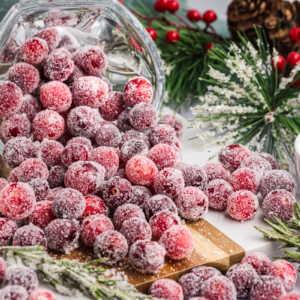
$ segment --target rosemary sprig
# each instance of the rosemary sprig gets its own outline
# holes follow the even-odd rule
[[[97,265],[107,259],[98,259],[86,264],[73,261],[59,260],[54,260],[48,255],[43,246],[35,245],[37,246],[23,247],[18,247],[12,246],[0,247],[0,250],[6,260],[8,265],[21,264],[29,267],[36,271],[40,276],[60,293],[72,297],[71,288],[76,288],[88,296],[98,300],[133,300],[158,299],[140,293],[131,285],[125,281],[111,278],[104,278],[103,275],[106,270]]]

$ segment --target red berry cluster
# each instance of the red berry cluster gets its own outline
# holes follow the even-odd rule
[[[169,13],[174,13],[179,10],[180,6],[178,1],[174,0],[157,0],[154,4],[154,8],[157,12],[161,13],[167,11],[171,12]]]

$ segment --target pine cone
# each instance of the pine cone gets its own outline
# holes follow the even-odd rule
[[[294,1],[293,3],[296,9],[297,13],[296,22],[298,27],[299,25],[300,27],[300,2],[298,1]]]
[[[239,41],[237,31],[244,31],[250,40],[256,39],[256,34],[252,24],[259,26],[263,26],[266,18],[274,9],[280,0],[233,0],[231,4],[228,7],[227,15],[228,17],[228,26],[231,33],[234,41]]]

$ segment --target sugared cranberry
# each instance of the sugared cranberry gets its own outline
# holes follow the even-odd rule
[[[53,188],[54,188],[65,185],[64,184],[64,179],[66,171],[66,167],[60,165],[54,166],[49,170],[48,182],[50,187]]]
[[[14,235],[18,228],[16,222],[12,220],[10,220],[6,218],[0,218],[0,229],[1,233],[0,240],[0,246],[7,246],[11,245],[13,238]]]
[[[240,191],[235,192],[230,195],[227,204],[227,209],[231,217],[237,220],[248,220],[254,218],[257,212],[259,205],[259,203],[257,197],[252,192],[244,190],[240,190]]]
[[[218,269],[211,267],[204,266],[200,266],[200,267],[195,268],[190,271],[190,272],[194,274],[201,280],[201,284],[203,283],[213,276],[220,276],[222,275],[220,271]]]
[[[255,300],[270,299],[274,299],[278,300],[282,298],[286,293],[283,285],[280,279],[276,278],[272,276],[262,276],[258,278],[257,278],[254,282],[251,289],[251,299]]]
[[[99,190],[100,186],[104,179],[105,169],[100,165],[94,162],[84,162],[80,161],[71,165],[67,171],[65,175],[65,186],[71,188],[75,189],[79,191],[84,195],[97,193],[96,192]]]
[[[289,192],[285,190],[276,190],[271,192],[264,198],[263,202],[262,207],[264,214],[265,217],[269,220],[275,223],[277,223],[277,222],[274,217],[275,217],[279,218],[282,222],[286,223],[290,221],[294,216],[294,211],[293,207],[296,200],[293,195]]]
[[[33,189],[26,183],[19,182],[17,183],[12,183],[7,185],[3,188],[1,192],[0,203],[0,207],[2,214],[9,218],[16,220],[20,220],[25,218],[29,216],[33,212],[36,202],[36,201]]]
[[[29,121],[32,121],[36,114],[42,111],[42,106],[38,99],[29,94],[27,94],[23,96],[23,100],[22,105],[18,112],[19,115],[25,114]]]
[[[42,300],[40,299],[49,300],[57,300],[56,296],[50,291],[45,289],[35,289],[30,295],[28,299],[29,300]]]
[[[102,81],[103,81],[108,85],[108,89],[109,93],[112,93],[113,91],[113,85],[109,80],[108,78],[104,76],[103,76],[98,77],[102,79]]]
[[[155,108],[151,104],[142,102],[137,104],[129,111],[129,116],[128,114],[129,121],[134,128],[138,130],[143,131],[148,130],[154,127],[157,121],[157,112]]]
[[[2,286],[3,278],[4,278],[7,267],[7,265],[4,259],[1,256],[0,261],[0,282]],[[0,291],[3,292],[3,291],[4,290]]]
[[[132,194],[131,198],[129,202],[133,204],[137,205],[142,208],[144,208],[145,203],[152,195],[149,189],[143,186],[139,186],[137,185],[132,187]]]
[[[147,156],[148,155],[149,149],[146,143],[142,140],[132,139],[134,140],[130,140],[124,143],[121,149],[121,160],[126,164],[130,159],[136,155],[145,156]],[[149,157],[150,159],[152,158],[150,157]]]
[[[300,300],[300,294],[295,293],[291,292],[292,293],[288,293],[282,298],[279,300]]]
[[[270,266],[271,262],[271,260],[263,253],[259,253],[258,252],[245,256],[241,262],[243,263],[247,263],[253,266],[256,271],[258,275],[262,276],[263,275],[267,275],[269,266]]]
[[[110,92],[106,101],[99,109],[100,114],[103,119],[107,121],[116,121],[124,109],[123,93],[119,92]]]
[[[159,171],[160,171],[166,168],[173,168],[178,160],[178,156],[176,151],[170,146],[165,144],[158,144],[151,148],[148,154],[148,158],[150,158],[156,165]]]
[[[98,215],[93,215],[88,217],[83,220],[80,231],[81,237],[84,243],[89,246],[93,246],[96,240],[97,236],[101,234],[106,231],[113,230],[114,230],[113,224],[109,218],[101,214],[96,214]]]
[[[268,172],[263,178],[260,185],[260,190],[262,197],[264,197],[270,192],[274,190],[283,189],[288,191],[293,195],[297,194],[296,193],[297,185],[295,180],[293,176],[288,172],[283,170],[273,170],[269,172]]]
[[[250,151],[244,146],[240,145],[229,145],[222,149],[219,154],[219,160],[231,173],[235,171],[240,165],[243,160],[252,155]]]
[[[34,117],[32,124],[32,131],[34,135],[34,136],[37,140],[41,141],[44,139],[56,140],[57,139],[63,134],[65,128],[65,124],[64,120],[57,112],[49,110],[45,110],[40,112]]]
[[[167,252],[167,256],[175,260],[180,260],[189,256],[192,252],[194,248],[194,242],[192,234],[187,227],[180,225],[174,225],[164,232],[159,241],[159,244],[163,246]]]
[[[287,292],[291,291],[295,286],[297,281],[297,274],[295,269],[292,264],[284,260],[276,260],[270,264],[268,271],[268,275],[272,276],[279,279],[282,283],[284,287]]]
[[[26,224],[32,224],[42,229],[43,230],[47,227],[49,223],[55,219],[55,217],[52,212],[52,202],[50,201],[41,201],[36,204],[36,205],[33,211],[28,217],[25,221]]]
[[[72,72],[68,78],[65,82],[70,88],[71,90],[75,81],[76,82],[79,78],[80,78],[84,77],[84,73],[83,72],[78,66],[74,65],[73,67],[73,71]]]
[[[176,140],[176,134],[175,130],[171,126],[163,124],[156,124],[149,134],[149,138],[152,145],[153,146],[157,145],[158,144],[167,144],[171,146],[173,145],[173,144]]]
[[[272,170],[272,168],[271,164],[267,160],[260,156],[252,156],[247,158],[242,161],[239,168],[249,168],[259,173],[260,177],[262,178],[265,174],[267,172]]]
[[[8,182],[11,183],[18,182],[17,173],[17,168],[16,168],[12,170],[9,175],[7,179]]]
[[[49,49],[48,45],[46,41],[42,39],[37,37],[32,37],[34,38],[27,39],[21,48],[21,53],[22,59],[26,62],[30,64],[36,65],[39,64],[44,61],[44,60],[47,56],[49,51]]]
[[[118,116],[117,125],[120,131],[125,132],[133,129],[133,127],[129,121],[129,113],[130,109],[128,108],[126,108],[126,109],[122,111],[120,115]]]
[[[242,168],[237,170],[231,175],[230,184],[232,187],[234,191],[238,191],[243,190],[251,191],[252,193],[257,194],[259,190],[260,182],[260,178],[259,173],[251,169],[247,168]]]
[[[90,140],[84,137],[79,137],[81,136],[73,138],[71,140],[67,142],[66,146],[73,144],[80,144],[86,146],[88,148],[89,152],[93,150],[93,148],[92,144]]]
[[[234,192],[232,187],[227,181],[220,179],[217,179],[210,181],[205,188],[205,193],[208,198],[209,202],[209,207],[214,208],[212,209],[222,210],[226,209],[229,196]]]
[[[179,139],[182,135],[184,130],[184,125],[182,121],[177,116],[171,115],[164,115],[159,119],[158,124],[165,124],[170,126],[175,129],[176,135]]]
[[[62,164],[61,163],[61,157],[63,150],[64,152],[64,147],[59,142],[51,140],[44,139],[40,145],[40,146],[37,153],[37,157],[43,161],[50,168],[54,166]]]
[[[129,253],[129,259],[133,267],[139,272],[145,274],[157,273],[164,264],[165,250],[158,243],[147,240],[140,240],[135,243],[131,246]]]
[[[2,122],[1,131],[2,136],[6,142],[7,141],[16,137],[24,137],[26,138],[30,137],[31,133],[31,124],[26,115],[25,115],[16,114],[6,119]]]
[[[269,161],[269,162],[271,165],[273,170],[279,169],[279,164],[277,160],[271,155],[268,153],[260,153],[258,156],[262,157],[268,161]]]
[[[126,131],[122,137],[120,145],[119,144],[120,148],[121,149],[123,145],[127,142],[131,140],[140,140],[144,141],[147,145],[150,150],[150,144],[148,136],[148,134],[144,132],[142,132],[132,129],[133,130]]]
[[[78,161],[87,161],[89,158],[89,151],[87,147],[83,145],[79,144],[72,144],[70,145],[65,147],[65,148],[62,152],[61,159],[62,163],[67,167],[68,167],[72,164]]]
[[[63,188],[64,187],[61,186],[51,189],[48,197],[47,201],[51,201],[52,202],[54,198],[59,191],[63,189]]]
[[[36,90],[39,84],[40,80],[40,75],[38,70],[33,66],[29,64],[20,62],[16,64],[11,67],[10,68],[7,73],[7,79],[12,82],[19,86],[23,93],[24,94],[31,93]]]
[[[164,210],[167,210],[171,212],[176,215],[177,215],[177,208],[174,202],[168,197],[164,195],[156,195],[145,201],[144,208],[145,213],[148,220],[157,213]]]
[[[47,28],[37,33],[35,36],[36,37],[40,38],[46,41],[48,45],[49,49],[49,51],[51,51],[58,47],[59,44],[61,39],[58,31],[56,28],[52,27],[53,28]]]
[[[126,166],[126,175],[129,180],[134,184],[147,186],[151,186],[153,184],[156,177],[158,173],[158,170],[156,166],[153,161],[146,157],[138,155],[136,155],[129,160]]]
[[[175,13],[177,10],[178,12],[178,10],[180,6],[178,1],[176,0],[169,0],[167,10],[172,13]]]
[[[96,133],[95,138],[97,145],[100,146],[112,147],[117,148],[119,145],[121,141],[121,133],[117,127],[113,124],[106,124],[106,125],[99,127]]]
[[[156,193],[165,195],[173,199],[174,198],[179,195],[181,189],[184,188],[184,179],[182,175],[181,171],[173,168],[165,168],[156,175],[154,182],[154,188]],[[127,170],[127,165],[126,168]]]
[[[153,97],[153,90],[151,82],[146,78],[144,77],[134,77],[129,80],[126,84],[124,90],[123,98],[125,103],[127,107],[132,107],[141,102],[151,104]]]
[[[26,289],[24,287],[16,285],[6,285],[1,291],[0,299],[3,300],[28,300],[28,293]]]
[[[111,265],[116,263],[125,258],[128,252],[128,245],[126,240],[122,234],[116,231],[111,230],[101,233],[103,234],[98,235],[94,244],[94,251],[98,258],[105,258],[109,259],[105,261],[104,264]]]
[[[1,81],[0,84],[0,117],[2,118],[6,118],[11,116],[18,112],[22,105],[23,97],[22,91],[21,90],[15,83],[7,81]]]
[[[195,187],[185,187],[180,190],[177,196],[174,200],[179,212],[180,216],[188,220],[195,221],[203,217],[207,213],[208,209],[208,199],[206,195],[199,189]]]
[[[88,195],[84,197],[86,202],[86,207],[80,219],[81,220],[82,220],[92,215],[100,214],[107,215],[108,215],[109,210],[108,208],[102,199],[94,195]]]
[[[8,183],[8,181],[6,179],[2,178],[0,178],[0,193],[1,191]]]
[[[43,180],[47,180],[48,176],[49,173],[46,165],[42,160],[35,158],[30,158],[32,159],[28,159],[21,164],[18,168],[17,176],[19,181],[22,182],[29,182],[30,180],[38,178]]]
[[[156,280],[151,286],[148,293],[153,297],[161,299],[172,300],[183,300],[183,292],[181,286],[175,281],[171,279],[164,278],[162,279]]]
[[[37,178],[29,181],[28,183],[32,188],[35,194],[36,200],[37,202],[45,200],[47,200],[50,192],[50,187],[48,183],[48,181],[40,179],[41,178]]]
[[[188,300],[192,298],[193,297],[202,295],[201,294],[201,290],[202,282],[200,278],[194,274],[193,273],[189,273],[184,275],[179,279],[179,281],[178,282],[182,288],[184,296],[184,300]]]
[[[72,55],[66,48],[62,47],[63,48],[54,49],[56,50],[51,51],[51,54],[54,54],[61,53],[68,56],[71,60],[72,59]],[[73,67],[73,69],[72,74],[74,70],[74,65]]]
[[[88,139],[94,137],[95,134],[99,123],[98,118],[97,112],[93,109],[89,107],[85,106],[80,106],[71,110],[70,114],[69,114],[67,122],[69,130],[73,136],[82,136],[88,138]]]

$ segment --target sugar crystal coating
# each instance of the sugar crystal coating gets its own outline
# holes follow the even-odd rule
[[[219,154],[219,162],[221,162],[231,173],[235,171],[240,165],[243,160],[251,156],[252,155],[250,151],[244,146],[240,145],[229,145],[222,149]]]
[[[12,82],[16,84],[22,90],[23,94],[31,93],[35,91],[39,84],[40,80],[40,75],[38,70],[33,66],[29,64],[20,62],[10,67],[7,73],[7,79]]]
[[[223,210],[226,209],[229,196],[234,192],[232,186],[226,181],[222,179],[216,179],[211,181],[210,181],[205,188],[205,193],[208,198],[209,202],[209,207],[219,210]]]
[[[34,38],[27,39],[24,43],[21,48],[21,56],[24,61],[30,64],[37,65],[44,61],[44,60],[47,56],[49,51],[49,49],[48,45],[46,41],[42,39],[37,37],[32,37]]]
[[[57,29],[53,27],[51,28],[47,28],[37,33],[35,36],[36,37],[40,38],[46,41],[48,45],[49,49],[49,51],[51,51],[58,47],[59,44],[61,40],[61,38]]]
[[[133,204],[137,205],[142,208],[144,208],[145,203],[152,195],[149,189],[143,186],[140,186],[136,185],[132,187],[132,194],[131,198],[129,202]]]
[[[286,223],[290,221],[294,216],[294,203],[296,203],[296,200],[293,195],[289,192],[285,190],[274,190],[276,191],[272,191],[264,198],[262,206],[263,211],[266,218],[271,221],[277,223],[277,222],[274,217],[275,217],[279,218],[282,222]]]
[[[153,297],[160,298],[158,299],[175,300],[183,300],[183,292],[181,286],[175,281],[171,279],[163,278],[155,281],[151,286],[148,293]]]
[[[22,162],[30,158],[32,158],[36,157],[37,149],[37,148],[34,143],[30,140],[24,137],[18,137],[10,140],[5,144],[3,150],[3,154],[2,152],[4,162],[8,167],[15,168],[19,166]]]
[[[70,166],[65,175],[65,186],[75,189],[79,191],[84,195],[96,193],[99,189],[104,179],[105,172],[105,168],[98,164],[94,162],[84,162],[81,161],[74,163]]]
[[[293,176],[288,172],[283,170],[273,170],[269,172],[262,178],[262,180],[260,186],[260,191],[262,196],[264,197],[270,192],[274,190],[282,189],[286,190],[292,194],[293,195],[297,194],[296,193],[297,185],[295,180]]]
[[[143,140],[147,145],[150,150],[150,146],[149,138],[147,133],[138,131],[134,129],[132,129],[130,130],[125,132],[122,137],[120,144],[120,150],[124,144],[128,141],[133,140]]]
[[[95,242],[97,237],[105,231],[114,230],[113,224],[112,223],[110,219],[104,215],[100,214],[95,214],[97,215],[92,215],[84,219],[81,226],[80,233],[82,239],[85,244],[89,246],[93,246]]]
[[[27,300],[28,298],[28,293],[26,289],[24,287],[16,285],[7,285],[1,290],[0,299],[1,300]]]
[[[65,49],[67,48],[61,47],[63,48],[53,49],[55,50],[51,51],[51,55],[52,54],[56,53],[54,54],[61,53],[66,55],[71,59],[72,59],[72,55],[69,50]],[[73,69],[74,71],[74,68]]]
[[[123,93],[119,92],[109,92],[108,95],[106,102],[99,108],[99,111],[102,118],[107,121],[116,121],[124,109]]]
[[[50,201],[44,200],[46,201],[41,201],[36,204],[34,209],[32,213],[25,219],[25,224],[30,225],[28,224],[32,224],[42,229],[43,230],[47,227],[49,223],[55,219],[55,216],[53,215],[52,208],[52,202]]]
[[[128,252],[128,245],[126,240],[122,234],[116,231],[110,230],[104,232],[97,236],[96,240],[94,244],[94,251],[98,258],[109,258],[103,263],[108,265],[112,265],[116,263],[125,258]]]
[[[74,136],[81,136],[86,138],[90,138],[94,137],[95,134],[99,123],[97,113],[95,110],[89,107],[85,106],[80,106],[71,110],[70,114],[68,116],[67,122],[70,133]]]
[[[64,148],[62,144],[56,141],[45,139],[41,142],[41,143],[39,148],[37,152],[37,157],[43,161],[50,168],[57,165],[61,165],[61,158]]]
[[[272,168],[271,164],[267,160],[260,156],[252,156],[247,158],[242,161],[239,168],[249,168],[259,173],[259,176],[262,177],[266,174],[265,173],[272,170]]]
[[[3,278],[4,278],[7,267],[7,265],[5,261],[1,256],[0,259],[0,284],[2,284]]]
[[[29,294],[35,290],[37,288],[38,284],[38,279],[36,274],[33,270],[28,267],[24,266],[23,266],[14,265],[7,268],[3,282],[4,286],[11,285],[16,285],[24,287],[28,293]]]
[[[229,181],[230,179],[230,173],[224,165],[218,162],[209,162],[211,163],[207,163],[203,168],[203,169],[206,173],[208,177],[208,182],[209,182],[216,179],[222,179],[226,181]]]
[[[109,93],[112,93],[113,91],[113,85],[108,78],[104,76],[100,76],[99,78],[101,78],[108,86]]]
[[[22,91],[21,90],[15,83],[7,81],[1,81],[0,84],[0,117],[5,118],[9,117],[13,115],[18,112],[22,105],[23,97]]]
[[[15,221],[4,218],[0,218],[0,246],[7,246],[11,245],[14,234],[18,228],[16,223]]]
[[[133,139],[124,143],[121,149],[121,160],[126,164],[130,159],[136,155],[145,156],[147,156],[149,151],[148,145],[142,140],[134,139]]]
[[[7,141],[16,137],[22,137],[29,138],[31,134],[31,124],[26,115],[24,115],[16,114],[6,119],[2,122],[1,131],[2,136],[6,142]]]
[[[30,224],[19,228],[15,233],[13,239],[13,246],[22,246],[20,247],[27,246],[33,246],[38,244],[43,246],[47,249],[47,243],[43,230],[36,226],[32,224]]]
[[[252,265],[256,271],[258,275],[262,276],[263,275],[267,275],[269,266],[270,266],[271,262],[271,260],[263,253],[255,252],[257,253],[255,253],[245,256],[241,262],[243,263],[247,263]]]
[[[184,188],[184,179],[182,175],[181,171],[173,168],[165,168],[156,175],[154,182],[154,188],[156,193],[165,195],[173,199],[174,198],[179,194],[181,189]],[[127,165],[126,168],[127,170]]]
[[[199,189],[195,187],[185,187],[180,190],[174,201],[178,209],[180,216],[188,220],[195,221],[203,217],[207,213],[208,209],[208,199],[206,195]]]
[[[95,138],[97,145],[100,146],[112,147],[117,148],[119,145],[121,141],[121,133],[117,127],[113,124],[107,124],[98,128],[96,133]]]
[[[259,203],[257,197],[252,192],[244,190],[240,190],[240,191],[235,192],[230,195],[227,204],[227,209],[231,217],[237,220],[248,220],[254,218],[257,212],[259,205]]]
[[[75,137],[71,139],[71,140],[67,142],[66,146],[70,145],[71,144],[79,144],[83,145],[87,147],[90,152],[91,150],[92,152],[93,148],[92,144],[90,140],[84,137],[82,137],[78,136],[80,137]]]
[[[16,113],[23,115],[21,114],[25,114],[29,121],[32,121],[36,114],[42,111],[42,106],[39,100],[33,96],[29,94],[27,94],[23,96],[23,100],[22,105],[18,112]]]
[[[178,156],[176,151],[170,146],[165,144],[158,144],[151,148],[148,154],[148,158],[150,158],[156,165],[159,171],[163,170],[165,168],[173,168],[178,160]]]
[[[35,194],[36,200],[37,202],[45,200],[47,200],[50,192],[50,187],[48,183],[48,181],[38,178],[37,178],[29,181],[28,183],[32,188]]]
[[[76,65],[73,66],[73,70],[72,72],[68,78],[65,82],[70,88],[70,90],[73,86],[74,82],[78,80],[78,79],[83,77],[85,76],[83,71]]]
[[[275,170],[280,169],[278,161],[271,155],[268,153],[261,153],[257,155],[261,157],[262,157],[268,161],[269,161],[270,165],[271,163],[272,169],[273,170]]]
[[[230,184],[232,187],[234,191],[246,190],[250,191],[254,194],[258,194],[260,183],[260,176],[258,172],[253,170],[254,169],[246,168],[242,168],[233,172],[230,179]]]
[[[126,239],[129,247],[131,247],[136,241],[141,240],[151,240],[152,236],[151,228],[149,224],[147,222],[144,217],[137,217],[133,218],[130,218],[124,221],[120,230],[120,232]]]
[[[50,291],[45,289],[35,289],[30,295],[28,299],[29,300],[57,300],[56,296]]]
[[[237,292],[237,297],[243,298],[247,298],[250,294],[251,288],[254,280],[258,278],[260,278],[259,277],[252,265],[245,263],[242,263],[234,265],[227,271],[226,275],[234,284],[236,288]]]
[[[58,166],[53,166],[49,171],[48,182],[50,187],[53,188],[54,188],[65,185],[64,184],[64,179],[66,171],[66,167],[65,166],[57,165]]]
[[[184,125],[182,121],[177,116],[171,115],[164,115],[159,119],[158,124],[163,124],[170,125],[173,129],[174,127],[175,133],[176,131],[176,135],[179,139],[181,137],[184,131]]]
[[[192,234],[187,227],[180,225],[174,225],[164,232],[159,241],[159,244],[163,246],[166,251],[166,255],[175,260],[180,260],[189,256],[192,252],[194,248],[194,242]]]
[[[80,77],[74,82],[72,86],[72,90],[73,100],[76,106],[87,106],[93,108],[98,108],[102,106],[106,102],[108,95],[108,85],[104,81],[97,77],[89,76],[84,77]]]
[[[290,292],[292,293],[288,293],[282,298],[280,299],[282,300],[300,300],[300,294],[294,293]]]
[[[22,182],[28,182],[32,180],[32,179],[36,179],[38,178],[42,180],[47,180],[49,174],[47,166],[43,161],[37,158],[31,158],[21,163],[22,164],[18,167],[17,176],[19,181]]]
[[[107,216],[109,212],[109,208],[106,205],[104,201],[100,198],[94,195],[89,195],[85,196],[86,207],[82,215],[79,219],[82,220],[92,215],[101,214],[105,215]]]
[[[143,77],[134,77],[129,80],[126,84],[124,90],[124,95],[123,93],[125,105],[129,107],[132,107],[141,102],[150,104],[152,102],[153,96],[153,89],[151,83],[147,78]]]
[[[136,205],[128,203],[118,206],[114,213],[113,218],[113,223],[116,230],[120,230],[121,229],[124,222],[132,218],[141,218],[145,219],[145,217],[144,213],[142,209]]]
[[[224,276],[214,276],[209,279],[203,283],[202,288],[202,297],[209,299],[208,300],[220,299],[232,300],[236,300],[237,298],[237,292],[233,282]]]
[[[36,200],[33,189],[26,183],[19,182],[17,183],[11,183],[5,186],[0,193],[0,209],[2,213],[7,217],[16,220],[20,220],[25,218],[29,216],[33,212],[36,202]]]
[[[254,282],[251,289],[251,299],[256,300],[278,299],[278,300],[282,298],[286,293],[283,285],[280,279],[276,278],[272,276],[262,276],[257,279]]]
[[[59,191],[63,189],[63,187],[61,186],[57,187],[56,187],[52,189],[51,188],[47,201],[48,201],[52,202],[54,198]]]
[[[155,108],[151,104],[145,103],[140,103],[136,105],[129,111],[128,119],[129,117],[129,121],[134,128],[141,131],[149,130],[155,126],[157,122],[157,112]]]
[[[87,161],[89,158],[89,149],[85,146],[81,144],[79,144],[73,143],[75,144],[71,144],[65,147],[63,151],[62,150],[61,159],[62,163],[67,167],[78,161]]]
[[[119,160],[118,156],[116,152],[113,148],[103,146],[101,147],[95,148],[90,154],[90,161],[93,161],[99,164],[105,168],[105,180],[107,180],[113,177],[116,173],[118,169],[119,165]]]
[[[32,131],[34,136],[38,141],[42,141],[43,139],[56,140],[63,134],[65,127],[65,123],[63,118],[56,112],[49,110],[45,110],[40,112],[34,117],[32,124]]]
[[[174,202],[167,196],[158,194],[146,200],[144,204],[144,209],[147,219],[149,219],[157,213],[164,210],[167,210],[177,215],[177,208]]]
[[[182,288],[184,296],[184,300],[188,300],[193,297],[202,295],[201,294],[201,288],[202,282],[200,278],[199,277],[192,273],[189,273],[184,275],[179,279],[178,283]]]
[[[127,162],[127,163],[125,171],[126,171],[126,175],[130,181],[134,184],[146,186],[150,186],[153,184],[156,177],[158,173],[158,170],[154,162],[148,158],[143,156],[137,155],[133,157]]]
[[[55,219],[46,227],[44,231],[47,241],[48,248],[57,251],[62,252],[67,254],[74,250],[74,249],[78,248],[78,241],[80,233],[80,227],[78,222],[74,220],[60,219]]]
[[[9,183],[18,182],[17,173],[17,168],[16,168],[12,170],[9,175],[7,180],[8,180]]]
[[[70,188],[67,188],[60,190],[55,196],[52,202],[52,210],[53,214],[58,218],[67,219],[73,220],[71,219],[77,219],[82,216],[83,213],[86,207],[86,202],[83,196],[79,191]]]
[[[66,111],[71,106],[72,100],[72,95],[70,90],[68,86],[65,84],[59,81],[51,81],[47,83],[46,83],[41,87],[40,92],[40,98],[41,102],[46,109],[52,110],[60,113]]]
[[[165,251],[158,243],[147,240],[139,240],[132,245],[129,252],[129,259],[133,267],[139,272],[145,274],[157,273],[162,266],[164,265]]]
[[[286,291],[287,292],[291,291],[295,286],[297,281],[297,274],[295,269],[292,264],[284,260],[276,260],[271,263],[268,270],[268,275],[272,276],[281,280]]]
[[[203,283],[213,276],[221,276],[222,274],[218,269],[211,267],[204,266],[200,266],[200,267],[193,268],[190,272],[194,274],[201,280],[201,284]]]
[[[127,108],[121,112],[119,116],[118,115],[117,125],[120,131],[125,132],[126,132],[133,129],[133,127],[129,121],[129,114],[130,110],[131,109]]]
[[[0,193],[2,189],[9,183],[6,179],[2,178],[0,178]]]
[[[152,145],[153,146],[157,145],[158,144],[167,144],[171,146],[175,143],[176,139],[176,133],[174,129],[171,126],[163,124],[159,124],[155,125],[149,134],[149,138]]]

